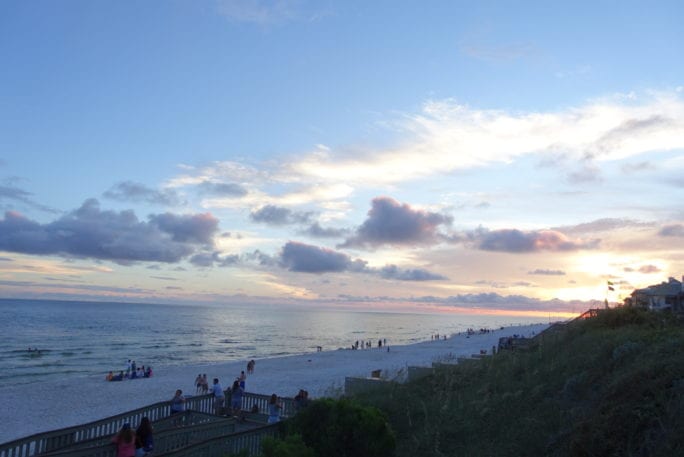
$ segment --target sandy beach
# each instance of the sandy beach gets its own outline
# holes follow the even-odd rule
[[[176,389],[182,389],[187,396],[195,395],[194,380],[198,373],[207,374],[208,379],[219,378],[225,390],[229,388],[233,381],[246,367],[246,361],[206,365],[158,368],[152,378],[111,382],[104,381],[105,373],[97,377],[73,377],[63,380],[11,386],[0,389],[3,407],[3,426],[0,430],[0,443],[37,433],[58,429],[103,418],[157,402],[171,399]],[[393,346],[388,342],[389,348],[356,350],[344,349],[277,358],[257,359],[254,373],[248,376],[245,387],[248,392],[292,397],[301,389],[309,390],[310,397],[337,396],[343,393],[345,376],[366,377],[374,370],[382,370],[382,377],[390,379],[400,378],[405,375],[407,366],[430,366],[434,361],[454,360],[476,354],[483,350],[491,351],[501,337],[514,335],[531,336],[545,329],[547,324],[512,326],[484,333],[454,335],[448,338],[402,346]]]

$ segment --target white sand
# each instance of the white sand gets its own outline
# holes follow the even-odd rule
[[[63,380],[5,387],[0,389],[2,401],[2,426],[0,430],[0,444],[29,435],[97,420],[171,398],[177,388],[182,389],[186,395],[195,395],[194,380],[198,373],[207,373],[209,380],[217,376],[226,390],[242,369],[246,371],[246,361],[206,365],[159,368],[151,378],[118,382],[105,382],[104,376],[73,378]],[[311,398],[343,394],[345,376],[368,377],[372,370],[382,369],[382,377],[392,379],[405,374],[407,366],[430,366],[432,362],[471,356],[485,349],[489,353],[500,337],[514,335],[530,336],[547,328],[546,324],[508,327],[488,333],[468,336],[464,334],[454,335],[446,340],[430,341],[404,346],[390,346],[389,353],[385,348],[379,349],[323,351],[294,356],[256,360],[255,372],[247,378],[246,391],[263,394],[276,393],[281,396],[293,397],[301,389],[308,390]]]

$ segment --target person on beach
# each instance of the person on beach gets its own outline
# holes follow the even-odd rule
[[[268,410],[269,415],[268,420],[268,424],[276,423],[280,421],[280,411],[282,408],[282,404],[279,399],[275,393],[273,393],[269,401]]]
[[[250,374],[254,374],[255,362],[254,360],[250,360],[247,365],[247,373]]]
[[[213,381],[212,393],[214,397],[214,401],[215,413],[217,415],[222,415],[225,400],[225,396],[221,385],[218,378],[214,378]]]
[[[203,383],[202,375],[200,374],[198,374],[198,375],[196,378],[194,383],[196,387],[196,394],[198,394],[200,393],[202,389]]]
[[[154,446],[153,435],[153,429],[150,421],[148,417],[143,417],[139,426],[136,430],[136,450],[135,457],[143,457],[153,450]]]
[[[106,377],[106,381],[112,381],[112,380],[114,376],[112,371],[109,371],[109,372]]]
[[[244,390],[241,386],[239,379],[236,379],[233,384],[231,390],[231,408],[233,416],[238,416],[241,410],[242,402],[242,398]]]
[[[243,371],[242,370],[239,379],[238,377],[240,387],[244,390],[245,390],[246,376],[245,372]]]
[[[111,440],[117,447],[116,457],[135,457],[136,453],[135,440],[135,432],[131,428],[130,423],[125,423],[117,434]]]

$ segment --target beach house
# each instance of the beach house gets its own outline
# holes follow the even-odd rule
[[[665,310],[667,309],[678,312],[684,312],[684,293],[683,284],[684,278],[680,281],[670,276],[667,282],[649,286],[641,289],[635,289],[626,301],[629,304],[633,306],[645,307],[654,310]]]

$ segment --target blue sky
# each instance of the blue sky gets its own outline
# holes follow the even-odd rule
[[[218,0],[197,2],[5,1],[0,6],[0,228],[0,289],[2,296],[195,303],[257,303],[423,310],[581,311],[589,299],[618,301],[633,289],[684,273],[684,61],[684,6],[679,2],[340,2]],[[606,280],[618,284],[616,292],[606,295]]]

